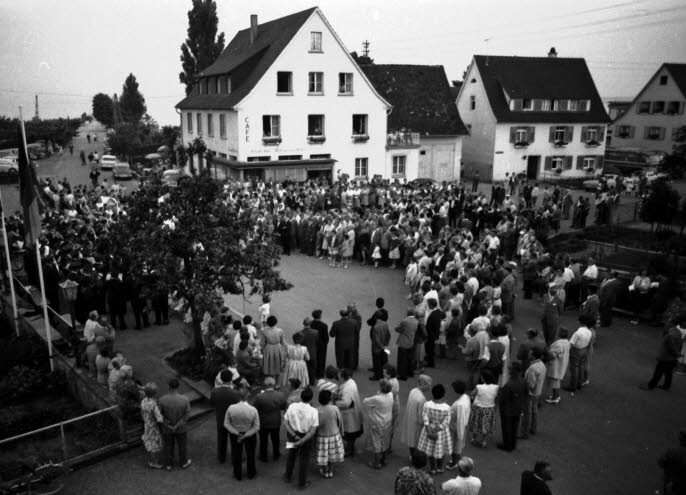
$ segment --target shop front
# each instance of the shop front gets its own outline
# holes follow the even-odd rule
[[[262,180],[266,182],[276,182],[281,183],[286,181],[295,182],[303,182],[309,180],[319,180],[332,182],[334,165],[336,160],[330,158],[322,159],[279,160],[273,161],[244,161],[232,160],[221,157],[213,157],[211,167],[211,174],[218,178],[224,178],[236,180],[243,182],[254,180]]]

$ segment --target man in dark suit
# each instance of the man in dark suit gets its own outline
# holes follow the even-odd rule
[[[222,464],[226,462],[228,438],[228,432],[224,426],[224,422],[227,409],[231,405],[240,402],[240,394],[231,386],[232,374],[230,370],[223,370],[220,375],[223,384],[211,390],[210,403],[214,406],[216,415],[217,437],[218,452],[217,456],[218,460]]]
[[[412,376],[412,359],[414,348],[414,342],[419,323],[416,317],[414,308],[409,308],[407,312],[407,317],[394,329],[398,334],[397,341],[398,351],[397,364],[398,380],[406,380],[408,376]]]
[[[503,442],[497,445],[498,448],[505,451],[513,451],[516,447],[518,428],[526,397],[526,385],[522,378],[522,368],[520,362],[514,362],[510,367],[510,379],[500,390],[498,394],[498,398],[501,421]]]
[[[554,342],[557,334],[559,323],[559,318],[562,308],[562,304],[560,300],[557,296],[557,287],[549,287],[549,293],[544,298],[544,305],[541,320],[543,334],[545,341],[548,346]]]
[[[617,278],[617,273],[613,270],[609,276],[602,281],[598,294],[599,302],[600,324],[601,327],[609,327],[612,323],[612,314],[613,308],[616,303],[618,292],[621,286],[621,282]]]
[[[375,315],[368,322],[371,327],[370,332],[371,348],[373,367],[373,374],[369,379],[373,381],[381,380],[383,367],[388,361],[388,356],[386,349],[390,341],[390,332],[387,323],[388,313],[385,311],[375,313]]]
[[[353,352],[353,370],[357,370],[359,363],[359,353],[360,335],[362,324],[362,318],[357,309],[355,303],[348,304],[347,310],[349,315],[349,318],[355,322],[355,330]]]
[[[515,303],[516,280],[513,274],[513,266],[509,263],[504,267],[507,274],[500,285],[501,289],[501,295],[502,309],[503,313],[509,317],[510,321],[514,321],[515,309],[514,305]]]
[[[322,311],[319,309],[312,311],[313,320],[310,326],[313,329],[317,331],[319,336],[317,346],[317,353],[315,374],[316,378],[323,378],[325,373],[326,364],[327,348],[329,340],[328,325],[321,321]]]
[[[357,327],[357,322],[349,317],[348,309],[344,309],[340,311],[341,318],[333,323],[328,336],[335,339],[335,350],[337,365],[338,369],[353,369],[355,334]]]
[[[529,471],[527,470],[522,473],[521,488],[520,495],[552,495],[552,493],[546,482],[552,479],[550,464],[545,461],[537,461],[533,471]]]
[[[291,251],[291,222],[283,214],[279,218],[277,225],[277,231],[279,235],[284,255],[290,255]]]
[[[307,348],[310,359],[306,363],[307,365],[309,381],[311,386],[315,386],[315,378],[316,374],[318,350],[319,332],[311,327],[313,319],[307,316],[303,322],[304,328],[299,333],[302,338],[302,344]]]
[[[427,302],[428,308],[430,312],[426,322],[426,327],[427,339],[425,343],[425,354],[426,366],[431,368],[435,367],[435,344],[440,332],[441,321],[445,318],[445,314],[438,307],[438,301],[434,299],[429,299]]]
[[[272,444],[274,461],[278,461],[280,456],[279,437],[282,419],[281,418],[281,411],[285,410],[287,406],[286,398],[283,393],[274,389],[275,381],[273,377],[267,376],[264,381],[265,389],[254,400],[253,406],[257,409],[260,419],[259,442],[259,459],[263,462],[268,462],[268,444],[270,437]]]

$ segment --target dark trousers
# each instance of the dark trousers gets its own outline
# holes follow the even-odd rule
[[[352,352],[353,352],[352,361],[352,369],[356,371],[359,365],[359,354],[360,338],[360,334],[358,330],[355,334],[354,341],[354,346]]]
[[[143,327],[149,327],[149,321],[147,307],[145,304],[132,304],[135,321],[135,328],[140,329]]]
[[[425,344],[425,359],[427,367],[435,367],[435,339],[428,338]]]
[[[182,465],[186,463],[187,459],[187,432],[182,433],[178,432],[173,433],[171,432],[165,432],[163,435],[163,441],[165,456],[165,465],[170,467],[173,466],[173,461],[175,446],[175,444],[178,445],[179,457],[179,464]]]
[[[336,347],[336,355],[337,367],[340,369],[354,369],[354,361],[353,363],[354,355],[354,351],[352,348],[348,348]]]
[[[157,325],[168,324],[169,320],[169,310],[168,301],[161,301],[153,304],[153,308],[155,313],[155,324]]]
[[[532,280],[526,280],[526,278],[523,282],[524,299],[532,299],[533,292],[534,286],[534,281]]]
[[[255,455],[257,440],[255,435],[254,435],[243,440],[243,442],[238,443],[238,436],[230,433],[231,451],[231,456],[235,479],[240,480],[242,479],[242,463],[243,449],[245,448],[247,463],[247,475],[249,479],[251,479],[256,476]]]
[[[273,450],[273,457],[275,461],[279,459],[280,455],[280,439],[279,435],[280,431],[279,427],[275,428],[261,428],[259,431],[259,454],[260,460],[267,461],[268,457],[268,446],[269,440],[271,437],[271,441]]]
[[[229,434],[227,429],[223,425],[217,425],[217,443],[218,451],[217,456],[218,462],[222,463],[226,463],[227,452],[228,436]]]
[[[374,377],[379,379],[383,377],[383,367],[388,361],[388,356],[383,350],[380,352],[372,352],[372,362],[374,373]]]
[[[317,348],[317,354],[316,377],[319,378],[323,378],[325,374],[326,362],[326,358],[327,346],[320,342]]]
[[[569,388],[572,390],[580,390],[584,379],[584,374],[588,357],[588,348],[579,349],[572,347],[570,351],[569,370],[570,368],[570,381]]]
[[[317,357],[315,352],[310,355],[310,360],[306,362],[308,374],[309,381],[311,386],[314,386],[316,382]]]
[[[658,361],[655,368],[653,375],[648,385],[651,389],[656,387],[662,377],[664,376],[664,382],[663,389],[668,390],[671,386],[671,384],[674,370],[676,365],[676,361]]]
[[[508,316],[511,322],[512,321],[514,320],[515,308],[514,303],[515,305],[514,298],[513,300],[507,301],[502,301],[502,312],[503,314]]]
[[[538,429],[538,408],[540,396],[534,396],[528,395],[526,399],[524,412],[522,416],[522,435],[527,436],[530,434],[536,434]]]
[[[299,459],[298,485],[302,487],[306,485],[308,468],[312,445],[312,440],[309,440],[301,445],[300,447],[289,449],[287,459],[285,477],[290,480],[292,477],[295,465],[296,459]]]
[[[397,367],[398,377],[400,379],[405,379],[413,375],[412,362],[413,348],[407,349],[398,347]]]
[[[600,324],[601,327],[606,327],[611,326],[612,322],[612,305],[606,304],[601,303],[599,308]]]
[[[108,301],[109,305],[110,313],[111,324],[120,330],[124,330],[128,327],[125,320],[126,308],[126,303],[121,304],[121,303],[110,301]]]
[[[519,427],[520,415],[507,416],[501,413],[501,420],[503,444],[505,450],[510,451],[514,450],[516,448],[518,427]]]

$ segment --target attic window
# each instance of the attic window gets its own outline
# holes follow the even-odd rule
[[[470,81],[470,83],[476,83],[476,79],[474,78],[473,77]]]
[[[529,98],[526,98],[522,100],[522,110],[524,110],[528,111],[533,110],[533,100]]]
[[[311,37],[310,52],[322,52],[322,32],[311,32]]]
[[[666,75],[662,75],[661,77],[660,75],[659,84],[662,85],[667,85],[668,80],[668,76]]]

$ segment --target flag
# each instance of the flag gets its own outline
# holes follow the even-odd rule
[[[38,190],[38,183],[34,166],[29,160],[24,133],[23,122],[19,123],[19,143],[18,152],[20,192],[20,200],[23,210],[24,225],[26,242],[27,246],[33,246],[36,242],[41,232],[41,222],[39,206],[40,202],[40,196]]]

